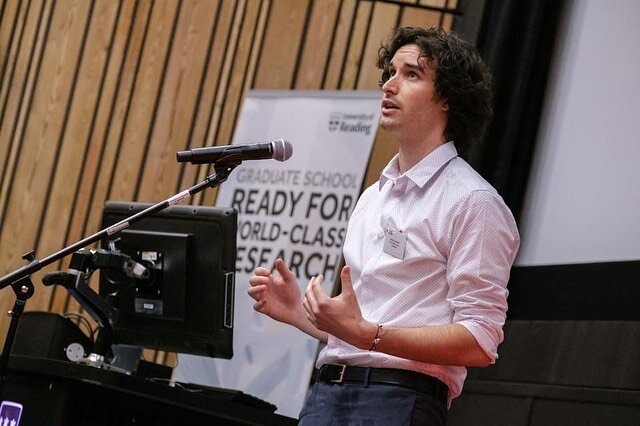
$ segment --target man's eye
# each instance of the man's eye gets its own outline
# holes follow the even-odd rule
[[[410,73],[408,74],[410,78],[417,78],[418,76],[416,72],[410,71],[412,72],[408,72]]]

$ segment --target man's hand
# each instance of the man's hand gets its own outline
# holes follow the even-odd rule
[[[303,305],[307,313],[307,318],[316,328],[334,336],[348,343],[361,349],[369,349],[377,330],[377,325],[364,320],[352,285],[349,266],[344,266],[341,272],[342,291],[340,295],[330,299],[322,287],[323,277],[320,276],[312,278],[306,290]]]
[[[252,308],[257,311],[266,315],[278,321],[293,325],[296,325],[300,318],[300,312],[301,294],[297,280],[295,276],[288,268],[282,259],[276,259],[275,266],[281,277],[276,276],[271,274],[270,270],[262,267],[256,268],[255,275],[250,277],[249,282],[251,286],[248,290],[248,293],[256,302]]]
[[[278,321],[295,326],[304,332],[324,342],[327,342],[327,334],[319,330],[307,320],[301,301],[301,294],[297,278],[288,268],[282,259],[277,259],[275,265],[280,277],[274,276],[268,269],[261,267],[256,268],[255,273],[249,280],[250,287],[247,292],[256,302],[253,307],[256,311],[266,315]]]

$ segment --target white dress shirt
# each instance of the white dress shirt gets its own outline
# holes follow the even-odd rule
[[[497,348],[503,339],[502,327],[506,318],[509,273],[519,245],[519,235],[512,214],[494,189],[458,155],[452,141],[440,146],[403,175],[399,173],[397,155],[385,168],[379,181],[365,190],[352,213],[343,250],[346,264],[351,266],[353,286],[364,318],[369,321],[389,326],[410,328],[458,323],[467,328],[494,363],[497,356]],[[437,377],[449,386],[449,401],[460,394],[466,374],[466,367],[433,364],[405,359],[374,351],[361,350],[330,335],[326,346],[319,355],[317,366],[328,363],[413,370]],[[383,249],[388,231],[402,232],[395,249]]]

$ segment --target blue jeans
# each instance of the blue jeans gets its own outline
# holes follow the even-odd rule
[[[301,412],[299,426],[327,426],[331,425],[348,426],[360,425],[365,426],[421,425],[432,426],[446,425],[447,408],[445,403],[434,398],[429,394],[398,386],[377,384],[371,384],[366,387],[361,385],[345,383],[341,384],[332,384],[321,382],[316,382]]]

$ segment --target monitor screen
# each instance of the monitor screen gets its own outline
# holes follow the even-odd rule
[[[119,312],[114,327],[113,343],[167,351],[202,355],[221,358],[232,358],[232,344],[237,217],[237,210],[227,208],[193,206],[173,206],[133,224],[128,228],[102,241],[102,248],[113,248],[131,257],[136,263],[145,267],[150,273],[144,278],[133,278],[119,270],[101,270],[99,293]],[[107,201],[103,213],[102,228],[109,227],[151,206],[151,204]]]

